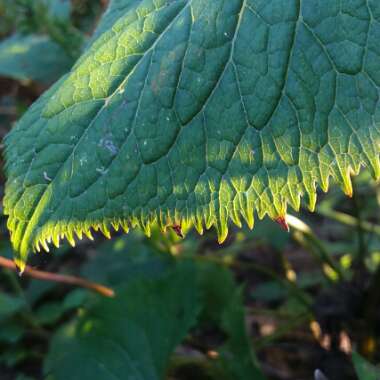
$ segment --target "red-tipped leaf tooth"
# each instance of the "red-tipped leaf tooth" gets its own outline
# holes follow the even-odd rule
[[[173,224],[175,225],[171,226],[172,230],[175,232],[178,237],[183,238],[184,238],[184,235],[183,234],[181,225],[177,224]]]
[[[288,232],[290,231],[290,228],[288,224],[286,219],[286,215],[284,216],[280,216],[274,220],[281,226],[282,230],[283,229]]]

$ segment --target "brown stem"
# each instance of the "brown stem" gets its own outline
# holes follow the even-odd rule
[[[98,293],[106,297],[114,297],[115,295],[114,290],[111,289],[99,284],[91,282],[82,278],[77,277],[69,275],[65,275],[42,271],[34,269],[27,265],[23,274],[31,277],[35,279],[46,281],[50,281],[72,285],[82,287]],[[13,261],[0,256],[0,267],[4,267],[17,272],[17,267]]]

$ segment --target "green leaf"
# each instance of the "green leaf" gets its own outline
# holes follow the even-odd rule
[[[218,350],[220,353],[220,359],[215,363],[217,367],[226,379],[243,380],[249,379],[262,380],[266,379],[262,373],[246,330],[245,319],[245,313],[242,292],[236,285],[230,270],[219,265],[208,263],[201,263],[198,268],[199,285],[201,290],[202,315],[207,323],[213,322],[222,330],[226,337],[226,341]]]
[[[189,263],[183,263],[164,278],[151,281],[146,279],[133,282],[123,289],[118,287],[116,299],[101,299],[89,310],[84,315],[76,326],[69,325],[54,337],[45,365],[46,373],[56,380],[72,378],[85,380],[122,379],[149,380],[162,379],[168,363],[169,356],[195,322],[199,309],[197,301],[197,290],[194,273],[194,267]]]
[[[257,359],[254,353],[246,330],[245,319],[245,313],[243,303],[241,290],[237,290],[223,314],[222,321],[223,330],[228,336],[226,343],[220,351],[221,357],[221,365],[228,374],[230,379],[241,380],[251,379],[260,380],[266,380],[259,367]]]
[[[109,227],[141,227],[149,234],[151,224],[157,222],[162,229],[175,225],[194,226],[201,232],[206,228],[216,227],[220,243],[227,237],[229,220],[240,226],[242,218],[252,228],[255,211],[260,218],[268,215],[274,219],[285,216],[288,204],[298,211],[301,196],[306,196],[310,209],[315,208],[317,184],[327,192],[330,177],[340,184],[346,194],[352,194],[350,173],[357,174],[362,164],[379,179],[380,110],[379,103],[380,71],[380,5],[374,0],[335,0],[323,2],[292,0],[137,0],[125,2],[126,8],[108,22],[118,19],[109,30],[100,29],[101,35],[82,56],[69,74],[63,78],[31,107],[6,139],[7,182],[4,207],[17,256],[16,261],[22,270],[29,250],[45,247],[50,239],[57,245],[63,236],[73,243],[75,235],[90,234],[90,228],[99,229],[109,236]]]
[[[82,289],[78,289],[71,291],[65,298],[63,302],[62,307],[65,311],[78,308],[84,305],[86,301],[88,295],[86,290]]]
[[[174,262],[173,258],[170,254],[159,252],[148,245],[146,238],[135,234],[130,235],[118,238],[103,244],[97,249],[97,253],[92,260],[88,260],[82,268],[82,273],[83,277],[99,283],[110,285],[112,287],[126,284],[130,281],[134,281],[139,278],[144,278],[157,279],[167,274],[168,271],[172,269]]]
[[[63,315],[65,311],[65,310],[62,303],[58,302],[50,302],[44,304],[36,310],[35,315],[37,322],[42,325],[54,325]]]
[[[236,292],[236,285],[232,275],[231,271],[224,267],[213,263],[201,262],[198,267],[198,280],[201,291],[201,304],[203,305],[202,314],[204,320],[208,322],[213,322],[219,324],[221,324],[222,317],[225,310]]]
[[[61,76],[61,75],[70,70],[72,63],[72,59],[68,57],[61,47],[52,41],[48,36],[38,35],[14,35],[0,42],[0,76],[10,77],[19,80],[33,80],[45,83],[51,83]]]
[[[372,365],[366,360],[362,357],[356,352],[352,353],[352,358],[357,375],[359,379],[360,380],[378,380],[380,377],[380,369]]]
[[[273,281],[268,281],[260,284],[256,286],[251,295],[253,299],[266,302],[280,301],[286,297],[288,293],[287,289],[281,284],[277,282]]]
[[[26,332],[24,327],[17,321],[11,319],[7,321],[1,321],[2,325],[2,327],[0,330],[0,343],[5,343],[13,345],[19,341],[21,340],[25,333]]]
[[[7,294],[0,291],[0,322],[8,318],[19,311],[25,306],[25,301],[21,298],[12,296]]]

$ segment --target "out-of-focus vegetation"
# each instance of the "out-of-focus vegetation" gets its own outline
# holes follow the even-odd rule
[[[64,246],[53,254],[34,255],[32,264],[35,268],[80,276],[113,288],[117,295],[110,299],[84,289],[51,282],[19,277],[10,269],[0,269],[0,380],[53,379],[142,379],[146,380],[163,379],[238,379],[341,379],[378,380],[380,375],[375,363],[380,363],[380,219],[379,215],[380,187],[364,174],[355,179],[354,197],[350,199],[332,189],[328,195],[320,195],[321,201],[315,215],[304,212],[296,218],[289,216],[290,234],[268,219],[257,223],[254,230],[235,230],[222,247],[217,244],[213,232],[200,237],[191,233],[183,240],[170,230],[166,235],[155,229],[149,240],[136,230],[125,237],[121,232],[110,242],[97,235],[95,242],[82,241],[76,248]],[[70,68],[91,34],[107,3],[95,0],[0,0],[0,132],[3,137],[29,105],[52,83]],[[12,255],[4,216],[0,225],[0,255],[11,259]],[[1,193],[5,183],[1,175]]]

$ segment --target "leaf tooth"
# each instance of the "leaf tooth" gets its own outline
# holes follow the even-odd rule
[[[311,212],[315,211],[315,206],[317,203],[317,191],[315,185],[315,181],[310,177],[309,177],[305,179],[304,184],[305,189],[306,193],[306,202],[308,207]]]
[[[215,224],[217,232],[219,245],[220,244],[224,242],[228,235],[228,224],[227,215],[224,210],[225,209],[220,209],[219,217],[216,221]]]
[[[268,214],[270,213],[267,211],[271,209],[271,207],[264,202],[263,201],[261,198],[259,201],[259,204],[256,210],[259,220],[263,220],[264,217]]]
[[[75,228],[75,233],[80,241],[81,239],[82,241],[83,235],[83,231],[81,227],[80,227],[76,229]]]
[[[160,230],[163,231],[165,225],[164,220],[163,213],[161,209],[158,211],[158,215],[157,219]]]
[[[327,177],[321,177],[320,180],[319,184],[323,192],[326,193],[328,192],[330,184],[330,175],[325,176]]]
[[[237,200],[235,201],[234,201],[230,210],[230,217],[233,222],[238,228],[242,228],[242,224],[240,218],[239,211],[238,213],[239,207],[238,200]]]
[[[367,158],[367,155],[365,158],[365,163],[366,165],[369,169],[372,176],[375,180],[379,180],[380,178],[380,162],[379,155],[375,155],[372,159]]]
[[[275,219],[275,221],[287,232],[291,231],[290,230],[289,226],[287,222],[286,215],[282,215]]]
[[[350,197],[352,197],[353,190],[352,186],[351,177],[351,171],[352,171],[351,167],[347,165],[347,161],[343,158],[337,156],[333,161],[331,166],[332,174],[334,178],[340,186],[345,194]]]
[[[50,251],[47,243],[45,239],[43,237],[40,241],[40,243],[45,251],[48,252]]]
[[[216,229],[217,227],[217,232],[218,240],[219,244],[222,244],[226,239],[228,235],[228,227],[226,222],[221,222],[223,223],[218,223]]]
[[[248,227],[252,230],[254,225],[254,219],[253,204],[254,203],[249,201],[249,197],[245,192],[240,198],[240,212]]]
[[[116,232],[119,231],[120,226],[120,222],[118,221],[114,221],[112,222],[111,223],[111,224],[113,228]]]
[[[205,213],[204,216],[205,225],[207,230],[208,230],[214,225],[214,221],[213,214],[210,210],[210,205],[209,208],[207,208]]]
[[[132,216],[131,220],[131,224],[132,228],[136,228],[140,226],[140,224],[138,218],[136,216]]]
[[[141,223],[141,226],[144,232],[147,237],[151,237],[151,225],[150,221],[145,222],[147,223]]]
[[[23,274],[26,268],[26,264],[25,260],[22,259],[18,257],[14,257],[13,261],[16,266],[17,271],[19,276],[21,277]]]
[[[173,224],[173,219],[170,214],[169,211],[165,211],[165,212],[160,211],[160,214],[161,222],[165,230],[168,226],[169,226]]]
[[[71,246],[74,247],[75,247],[76,244],[75,241],[73,234],[71,230],[67,230],[69,231],[66,231],[66,238]]]
[[[183,238],[184,238],[184,236],[182,230],[181,224],[176,224],[171,227],[172,229],[178,237]]]
[[[90,229],[88,229],[90,228],[86,229],[82,232],[86,235],[87,238],[93,241],[94,239],[93,235],[92,234]]]
[[[291,206],[295,211],[299,211],[301,203],[301,194],[299,190],[300,189],[297,189],[293,190],[291,186],[288,186],[289,193],[288,191],[289,196],[287,200]]]
[[[183,219],[181,223],[182,227],[183,232],[184,230],[184,236],[190,230],[193,225],[193,221],[191,217],[187,216],[187,217]]]
[[[201,235],[203,235],[204,232],[203,227],[202,218],[200,216],[196,215],[197,216],[193,216],[192,221],[195,228],[197,232]]]
[[[41,252],[41,247],[40,249],[39,241],[37,241],[34,246],[37,252]]]
[[[107,223],[102,223],[100,226],[100,230],[107,239],[111,239],[111,235],[107,225],[105,224]]]
[[[129,233],[129,223],[126,221],[121,221],[120,226],[121,224],[121,227],[126,234]]]
[[[343,191],[348,197],[352,198],[353,194],[353,188],[351,178],[351,170],[349,167],[345,172],[341,171],[340,173],[341,173],[340,181]]]
[[[60,247],[60,239],[58,234],[54,234],[53,236],[52,234],[52,240],[55,247],[58,248]]]
[[[319,173],[318,178],[317,180],[320,187],[324,193],[328,193],[327,192],[329,188],[329,182],[331,173],[330,172],[330,166],[321,161],[319,161]]]

